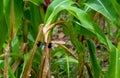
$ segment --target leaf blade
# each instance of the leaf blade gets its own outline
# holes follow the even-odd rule
[[[99,78],[100,76],[101,70],[100,65],[99,65],[95,56],[95,46],[91,40],[86,40],[87,42],[88,47],[90,54],[91,62],[94,76],[94,78]]]

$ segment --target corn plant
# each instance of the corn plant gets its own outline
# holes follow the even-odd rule
[[[0,77],[9,78],[120,78],[120,66],[119,68],[120,62],[120,45],[119,30],[120,14],[119,12],[120,2],[116,0],[59,0],[22,0],[1,0],[0,5],[0,14],[1,12],[0,21],[0,73]],[[107,70],[103,72],[103,68],[100,63],[101,59],[97,57],[98,50],[97,46],[100,46],[103,45],[105,49],[104,50],[100,49],[101,54],[105,51],[108,53],[107,58],[108,56],[107,66]],[[59,42],[58,38],[52,39],[55,31],[58,27],[62,28],[62,32],[70,39],[66,39],[71,43],[69,45],[75,49],[72,50],[70,49],[62,38],[63,42]],[[58,34],[60,33],[55,33]]]

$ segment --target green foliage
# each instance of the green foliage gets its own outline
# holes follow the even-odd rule
[[[6,0],[4,1],[4,12],[5,12],[5,19],[6,19],[6,23],[7,23],[8,30],[10,31],[10,19],[11,19],[11,14],[12,12],[11,11],[12,11],[12,5],[13,5],[13,9],[14,9],[14,16],[12,16],[14,18],[15,21],[14,21],[14,25],[15,27],[14,28],[15,28],[15,31],[17,32],[18,28],[20,24],[21,23],[22,17],[24,15],[22,14],[23,13],[23,8],[24,6],[23,6],[23,1],[20,0],[13,0],[13,4],[12,4],[12,1]],[[18,9],[20,9],[18,10]],[[15,18],[14,17],[15,17]],[[10,32],[9,32],[10,33]]]
[[[3,8],[3,0],[1,0],[0,5],[0,15],[1,13],[0,18],[0,51],[5,41],[5,38],[6,40],[8,33],[7,35],[8,31],[6,23],[5,18],[3,11],[4,11]]]
[[[54,1],[50,4],[46,13],[44,22],[45,24],[49,24],[55,21],[55,16],[57,16],[57,14],[61,11],[65,9],[64,5],[65,6],[68,7],[72,5],[73,4],[75,3],[70,0],[60,1],[61,0],[56,0]]]
[[[120,67],[119,69],[120,62],[119,57],[120,59],[120,51],[108,41],[108,44],[110,48],[111,53],[110,51],[110,63],[109,68],[107,74],[108,75],[105,77],[110,78],[116,77],[114,78],[119,78],[120,76],[118,73],[120,72]],[[111,71],[111,72],[110,73],[110,71]]]
[[[99,65],[95,56],[95,52],[96,52],[94,43],[92,41],[88,40],[87,39],[87,44],[89,49],[91,61],[93,73],[95,75],[92,77],[96,78],[100,77],[101,70],[100,65]]]
[[[93,1],[95,0],[89,0],[86,4],[88,7],[102,14],[110,20],[117,23],[116,21],[118,20],[118,16],[116,12],[114,7],[113,6],[111,1],[113,0],[108,0],[102,1],[104,0],[99,0]],[[112,8],[109,8],[110,7]]]
[[[0,22],[0,50],[1,50],[6,38],[7,38],[8,32],[7,25],[6,24],[5,17],[2,15]]]
[[[115,0],[52,0],[50,6],[49,4],[48,8],[44,0],[1,0],[0,3],[0,60],[0,77],[5,77],[4,73],[8,74],[10,78],[14,78],[18,77],[23,78],[29,77],[30,74],[34,78],[42,77],[46,78],[48,76],[53,76],[57,78],[85,78],[90,77],[97,78],[101,77],[110,78],[120,78],[120,50],[119,52],[120,46],[119,36],[120,8],[119,10],[120,5],[119,1]],[[105,49],[101,49],[101,43],[106,48],[106,52],[109,54],[107,58],[107,70],[103,72],[104,66],[98,61],[106,58],[99,58],[99,49],[101,52]],[[57,42],[59,40],[59,36],[55,39],[51,39],[56,35],[53,35],[54,29],[57,25],[64,30],[58,31],[64,33],[65,37],[70,37],[65,40],[63,39],[64,44]],[[8,67],[7,71],[4,71],[6,64]],[[66,40],[70,43],[68,47],[67,42],[65,43]],[[45,72],[52,72],[50,74]],[[58,32],[54,33],[59,35]],[[50,47],[52,42],[52,48]],[[88,61],[84,60],[88,58]],[[101,62],[104,64],[105,66],[105,62]],[[8,43],[10,45],[8,48]],[[100,49],[97,48],[100,46]],[[116,35],[116,39],[114,38]],[[8,52],[8,56],[6,55]],[[86,65],[86,70],[85,68]]]
[[[41,22],[42,24],[42,19],[40,14],[39,7],[31,3],[30,4],[30,13],[32,26],[31,32],[32,32],[34,38],[36,38],[36,36],[38,32],[38,27]]]

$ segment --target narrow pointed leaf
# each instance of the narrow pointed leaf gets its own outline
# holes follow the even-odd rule
[[[31,3],[30,4],[30,13],[32,26],[31,31],[31,33],[34,38],[35,39],[37,35],[38,31],[38,27],[40,23],[41,25],[42,21],[42,18],[40,14],[39,7]]]
[[[120,64],[120,51],[119,51],[114,47],[110,53],[110,65],[107,73],[107,77],[105,78],[120,78],[120,74],[119,76],[120,70],[120,66],[119,68]]]
[[[13,0],[13,1],[14,1],[13,8],[14,6],[14,8],[13,12],[14,10],[13,14],[14,12],[14,18],[13,16],[14,20],[14,25],[15,27],[14,28],[16,32],[17,32],[17,31],[22,19],[23,5],[23,1],[22,0]],[[10,19],[12,8],[11,9],[12,2],[12,0],[7,0],[5,0],[4,3],[5,19],[6,19],[7,26],[10,32]]]
[[[4,0],[4,5],[3,3],[4,9],[5,14],[4,12],[5,16],[5,18],[8,30],[8,31],[10,35],[10,15],[11,5],[12,1],[8,0]]]
[[[109,58],[110,62],[110,63],[106,77],[107,78],[120,78],[120,74],[119,76],[120,70],[120,66],[119,68],[120,64],[120,51],[113,45],[112,44],[107,38],[107,42],[110,49],[110,60]]]
[[[91,62],[94,76],[92,77],[97,78],[101,77],[100,76],[101,70],[100,65],[99,65],[95,56],[95,50],[96,52],[95,47],[95,46],[93,42],[89,40],[87,40],[88,50],[89,48]]]
[[[5,19],[3,12],[3,0],[1,0],[0,5],[0,15],[1,13],[0,18],[0,51],[2,47],[4,42],[5,42],[6,38],[8,34],[7,35],[8,31]]]

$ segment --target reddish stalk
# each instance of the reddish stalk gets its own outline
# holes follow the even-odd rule
[[[46,5],[46,7],[47,9],[50,3],[50,0],[44,0]]]

